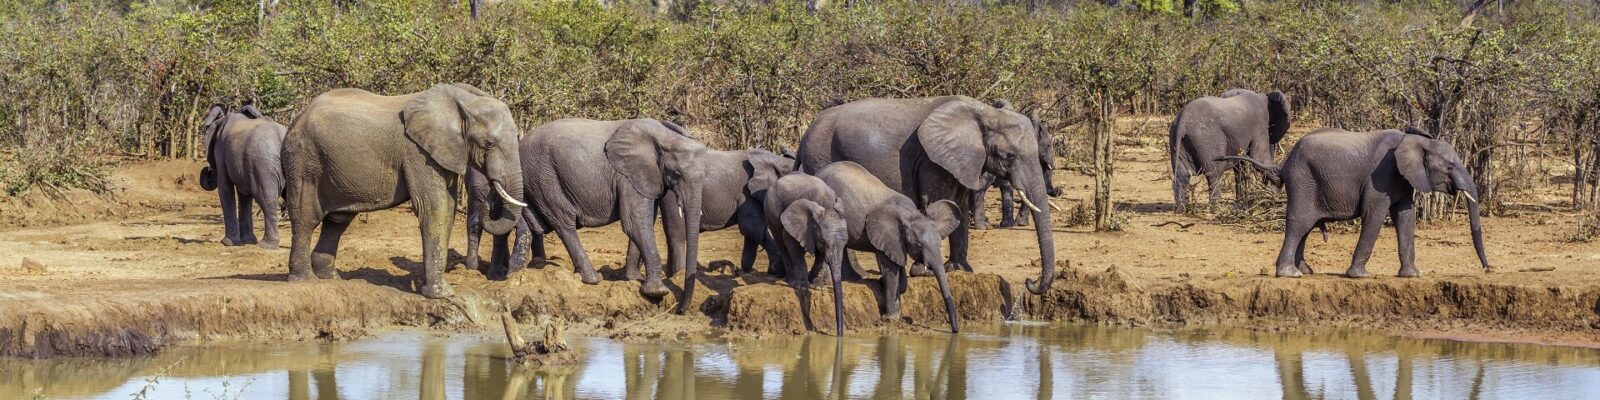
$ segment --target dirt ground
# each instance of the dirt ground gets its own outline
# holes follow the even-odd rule
[[[507,308],[523,320],[544,313],[568,320],[570,334],[641,338],[682,335],[718,328],[748,334],[832,333],[832,291],[814,290],[803,297],[770,277],[721,271],[705,274],[688,315],[671,314],[675,296],[654,304],[638,296],[636,283],[617,280],[626,244],[617,226],[579,231],[591,257],[608,278],[598,286],[582,285],[555,235],[545,238],[556,265],[528,270],[503,282],[457,267],[446,277],[459,293],[456,300],[425,300],[412,290],[421,267],[417,222],[406,208],[363,214],[347,233],[337,261],[343,281],[285,283],[288,224],[282,224],[283,250],[221,246],[222,227],[215,193],[201,191],[193,181],[199,162],[146,162],[121,167],[114,178],[121,189],[108,197],[69,192],[65,200],[41,196],[0,200],[0,355],[32,357],[146,354],[177,341],[222,338],[344,339],[395,326],[422,326],[451,331],[489,331],[499,327],[494,317]],[[1043,297],[1026,293],[1021,280],[1038,274],[1036,244],[1031,227],[974,231],[971,261],[979,273],[952,275],[962,320],[975,324],[1007,318],[1055,319],[1126,325],[1215,324],[1277,330],[1327,326],[1357,327],[1400,335],[1600,347],[1600,244],[1566,241],[1581,217],[1564,211],[1554,172],[1537,186],[1539,202],[1518,204],[1509,214],[1484,218],[1488,255],[1498,272],[1486,274],[1479,270],[1464,218],[1420,225],[1415,253],[1424,278],[1398,279],[1393,229],[1385,229],[1367,269],[1377,278],[1348,279],[1338,276],[1348,264],[1356,234],[1335,228],[1327,244],[1313,238],[1306,253],[1318,274],[1297,280],[1268,277],[1282,232],[1216,222],[1208,215],[1174,215],[1163,138],[1151,129],[1121,141],[1113,192],[1124,229],[1098,234],[1083,226],[1066,226],[1067,212],[1056,213],[1056,252],[1062,268],[1053,290]],[[875,284],[847,283],[847,330],[948,330],[943,307],[931,278],[916,278],[904,302],[905,320],[886,324],[877,319]],[[1054,173],[1066,195],[1053,201],[1068,209],[1088,201],[1093,180],[1070,165]],[[732,230],[703,235],[703,261],[737,260],[743,239]],[[459,220],[452,236],[453,263],[466,244]],[[991,193],[990,221],[999,221]],[[681,278],[670,285],[677,294]]]

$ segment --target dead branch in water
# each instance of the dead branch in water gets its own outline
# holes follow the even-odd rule
[[[563,338],[564,326],[557,320],[551,319],[545,324],[543,338],[530,343],[526,342],[516,331],[512,317],[508,311],[502,311],[502,325],[515,360],[520,363],[534,363],[539,365],[560,363],[564,360],[570,360],[572,357],[560,358],[546,358],[550,355],[569,352],[570,347]]]

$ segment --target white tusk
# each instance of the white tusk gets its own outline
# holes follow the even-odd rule
[[[1027,196],[1023,190],[1016,191],[1021,202],[1027,206],[1031,209],[1036,213],[1042,212]]]
[[[499,195],[502,199],[508,203],[513,204],[519,207],[527,207],[527,204],[516,200],[504,190],[503,186],[498,182],[494,182],[493,185]]]
[[[1472,194],[1463,190],[1464,191],[1459,191],[1464,195],[1471,201],[1475,203],[1479,202],[1478,201]]]
[[[1062,210],[1061,208],[1052,201],[1051,200],[1047,200],[1047,204],[1049,205],[1053,212],[1061,212]]]

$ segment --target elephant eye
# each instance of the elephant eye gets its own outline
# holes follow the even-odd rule
[[[486,139],[485,141],[484,139],[482,146],[487,149],[492,148],[493,148],[495,143],[492,139]]]

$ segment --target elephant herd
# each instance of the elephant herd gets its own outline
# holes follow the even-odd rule
[[[1451,144],[1413,127],[1356,133],[1332,127],[1313,130],[1298,141],[1281,165],[1274,164],[1274,150],[1289,128],[1291,112],[1287,98],[1276,91],[1264,95],[1246,89],[1231,89],[1219,97],[1205,97],[1188,102],[1171,125],[1168,150],[1172,165],[1172,190],[1179,213],[1186,208],[1190,176],[1205,175],[1210,189],[1210,203],[1215,206],[1220,196],[1220,176],[1229,169],[1235,169],[1236,194],[1243,195],[1243,165],[1251,165],[1270,181],[1281,183],[1287,195],[1284,239],[1276,264],[1276,277],[1297,277],[1314,272],[1304,255],[1306,239],[1314,228],[1321,228],[1326,238],[1326,223],[1361,218],[1361,231],[1350,266],[1343,275],[1354,278],[1370,276],[1365,267],[1386,217],[1393,222],[1397,236],[1401,278],[1421,276],[1415,265],[1416,192],[1460,193],[1466,197],[1474,249],[1485,273],[1492,270],[1484,251],[1477,185]]]
[[[467,199],[467,268],[477,269],[481,233],[494,237],[486,275],[498,279],[547,262],[543,234],[553,231],[562,241],[583,284],[598,284],[601,278],[578,238],[578,229],[620,223],[629,244],[623,268],[625,279],[641,281],[640,294],[655,300],[671,294],[664,279],[680,272],[685,275],[676,311],[683,313],[695,291],[700,233],[735,227],[745,238],[739,269],[751,273],[759,251],[768,253],[768,272],[799,290],[831,284],[835,298],[836,332],[844,332],[840,284],[868,275],[851,251],[871,253],[880,267],[884,318],[895,319],[910,276],[933,275],[940,286],[952,331],[960,330],[946,272],[969,271],[969,228],[987,228],[981,195],[992,184],[1002,188],[1003,227],[1033,220],[1041,264],[1040,278],[1025,280],[1031,293],[1045,294],[1056,274],[1051,212],[1047,198],[1059,194],[1051,180],[1053,145],[1036,112],[1022,113],[1003,100],[987,103],[961,96],[898,99],[869,98],[821,110],[793,151],[713,150],[675,123],[652,119],[605,121],[568,118],[521,131],[506,104],[471,84],[440,84],[416,93],[388,97],[357,89],[336,89],[314,98],[287,128],[247,105],[233,112],[214,105],[205,119],[207,165],[200,174],[203,188],[220,191],[227,245],[278,246],[275,216],[285,206],[293,229],[287,280],[339,279],[335,264],[341,238],[356,214],[411,204],[419,220],[424,270],[418,292],[429,299],[453,295],[442,277],[463,180]],[[1189,102],[1171,124],[1169,142],[1174,200],[1180,213],[1187,207],[1190,176],[1206,175],[1213,206],[1219,200],[1221,175],[1232,168],[1240,185],[1246,164],[1286,188],[1285,237],[1276,265],[1278,277],[1313,273],[1303,254],[1306,237],[1328,222],[1363,218],[1361,234],[1347,277],[1368,277],[1365,265],[1385,217],[1392,219],[1398,234],[1402,276],[1419,276],[1413,260],[1417,191],[1462,192],[1468,200],[1475,251],[1486,270],[1476,185],[1452,145],[1417,129],[1352,132],[1327,127],[1304,135],[1280,166],[1273,157],[1290,124],[1290,101],[1282,94],[1236,89]],[[252,200],[264,210],[264,237],[258,240],[251,227]],[[658,253],[654,230],[659,217],[667,242],[667,260]],[[1021,204],[1017,219],[1009,212],[1013,198]]]
[[[553,231],[562,241],[582,282],[597,285],[601,279],[579,240],[577,229],[620,223],[629,243],[624,278],[641,281],[640,294],[655,300],[671,294],[664,279],[680,272],[685,275],[676,311],[683,313],[695,291],[700,233],[734,227],[745,237],[740,269],[751,273],[759,251],[768,253],[768,270],[798,290],[831,283],[835,298],[836,332],[843,332],[841,284],[868,275],[849,250],[872,253],[880,267],[884,318],[899,319],[899,299],[912,275],[933,275],[940,286],[952,331],[960,331],[946,269],[970,271],[968,218],[982,215],[980,191],[994,183],[1012,191],[1034,221],[1043,266],[1038,280],[1028,279],[1027,288],[1042,295],[1051,285],[1055,263],[1050,208],[1037,205],[1059,190],[1050,185],[1049,136],[1041,131],[1037,113],[1022,114],[1004,100],[988,103],[960,96],[907,99],[865,99],[822,110],[793,153],[758,150],[713,151],[675,123],[652,119],[608,121],[568,118],[520,131],[507,104],[470,84],[440,84],[418,93],[389,96],[342,88],[315,97],[286,128],[247,105],[232,113],[214,105],[203,126],[208,150],[201,181],[206,190],[218,189],[225,213],[226,245],[278,246],[274,218],[284,206],[292,226],[288,281],[340,278],[335,267],[341,237],[358,213],[393,208],[409,201],[420,223],[423,269],[418,293],[429,298],[448,298],[453,292],[442,277],[462,181],[466,182],[468,242],[466,267],[477,269],[481,233],[488,231],[493,242],[486,276],[499,279],[547,262],[543,234]],[[266,216],[265,237],[257,241],[250,226],[250,200],[260,204]],[[669,250],[665,261],[658,252],[654,231],[659,217]]]

